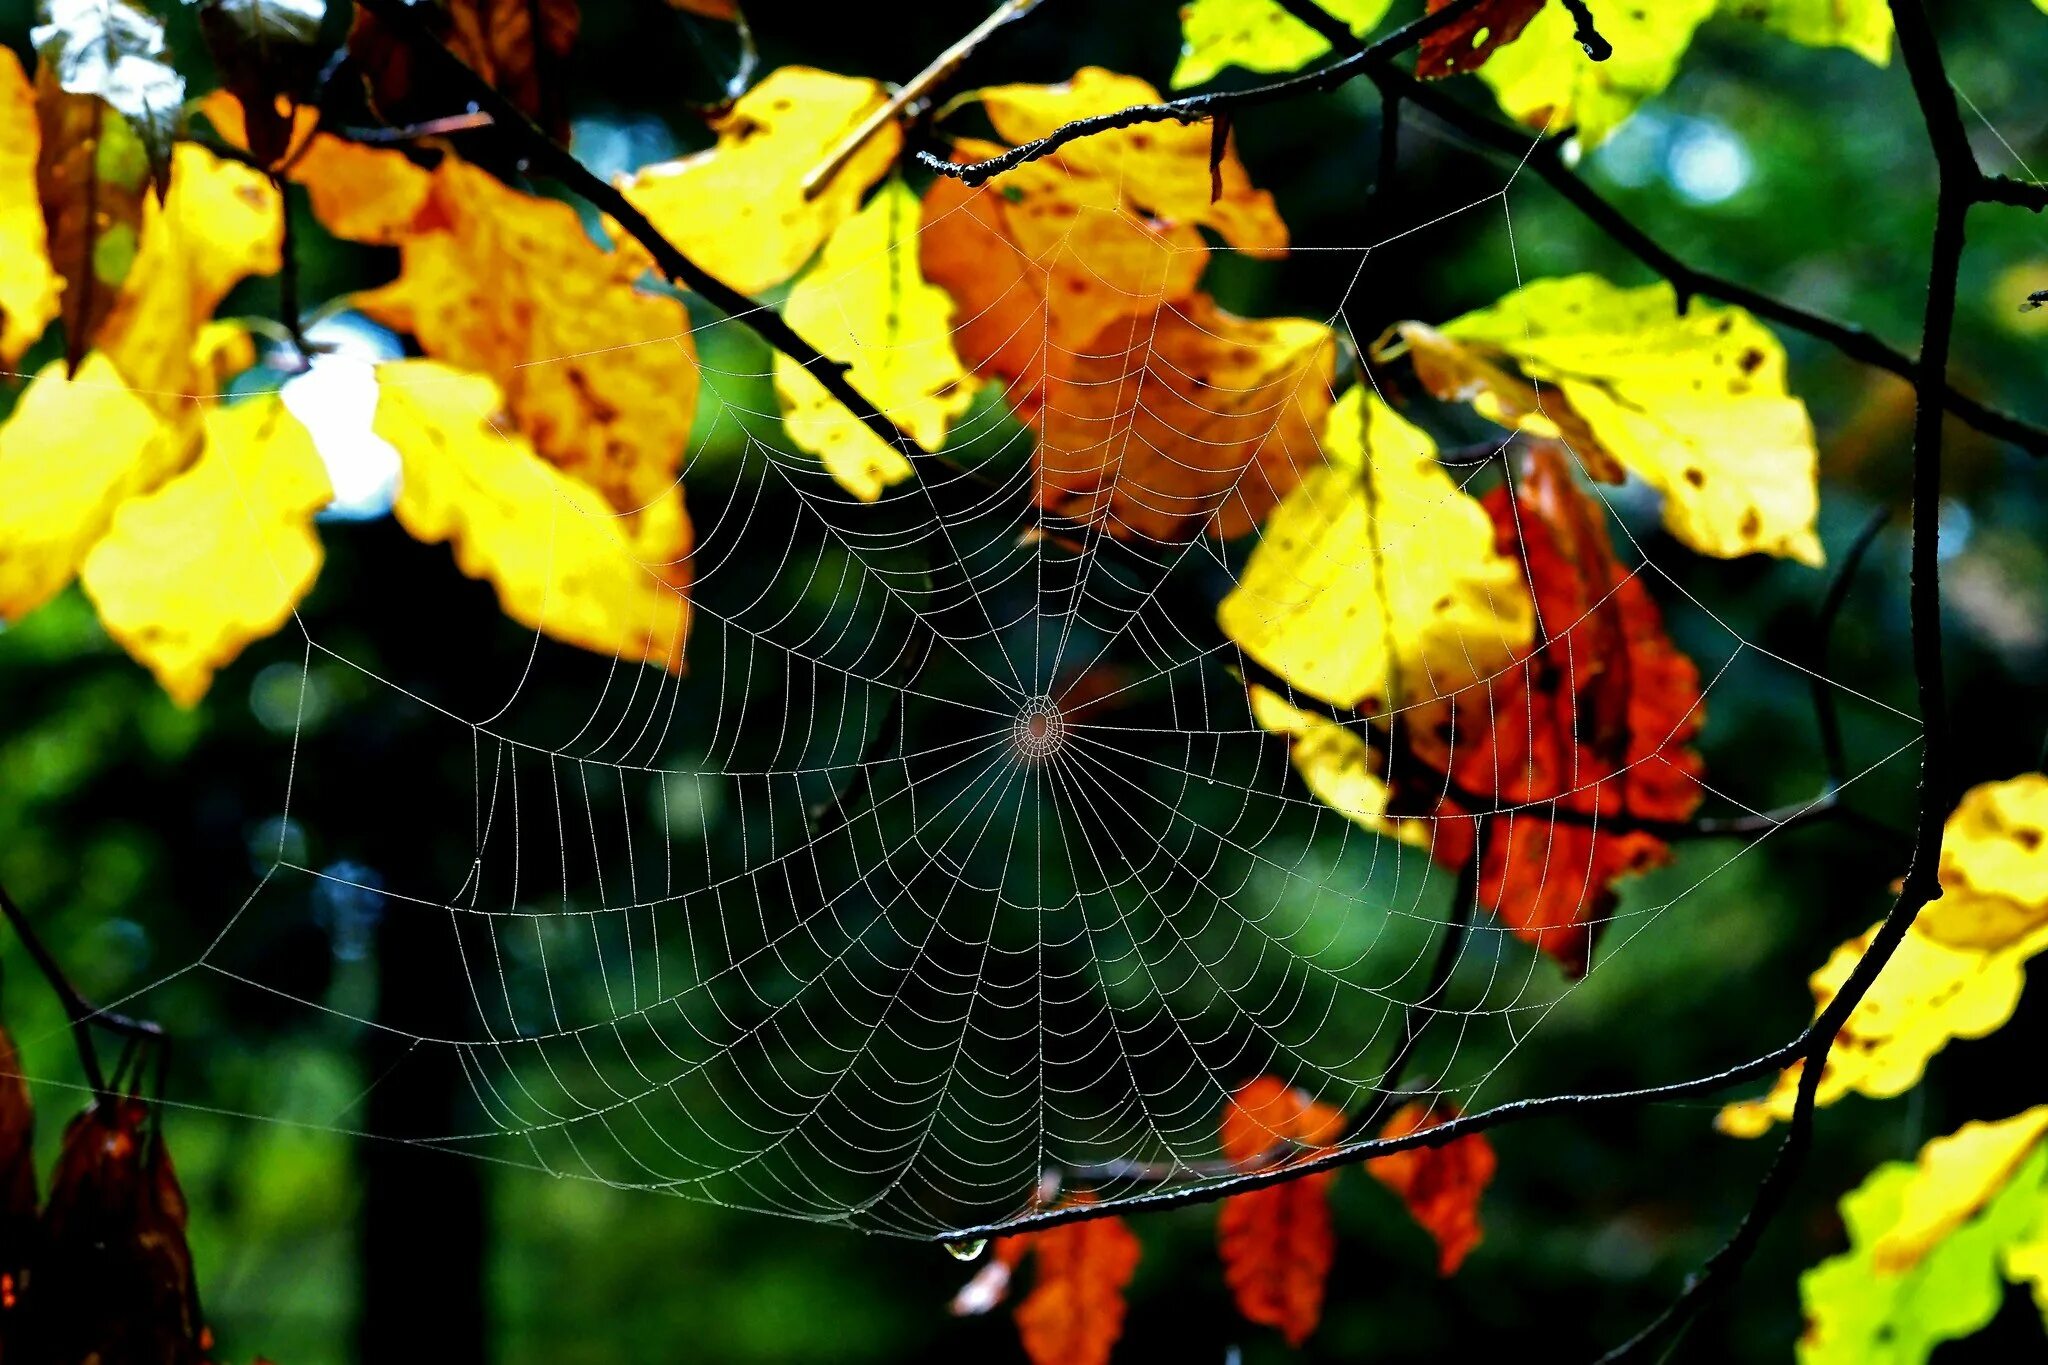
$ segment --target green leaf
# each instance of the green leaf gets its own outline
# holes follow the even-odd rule
[[[1969,1335],[1986,1326],[1997,1313],[2004,1291],[2000,1271],[2007,1247],[2023,1243],[2045,1211],[2043,1176],[2048,1173],[2048,1150],[2037,1145],[1981,1213],[1952,1232],[1903,1272],[1886,1268],[1878,1254],[1880,1242],[1904,1220],[1924,1170],[1912,1162],[1887,1163],[1841,1201],[1842,1214],[1850,1236],[1850,1250],[1805,1272],[1800,1287],[1808,1324],[1799,1346],[1799,1365],[1920,1365],[1940,1343]]]

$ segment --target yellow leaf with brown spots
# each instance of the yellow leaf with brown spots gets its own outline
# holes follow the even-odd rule
[[[401,274],[392,284],[358,297],[364,313],[415,336],[423,350],[437,359],[490,376],[502,389],[519,428],[545,457],[604,494],[618,511],[630,511],[660,500],[673,485],[692,423],[699,381],[686,308],[679,300],[638,290],[639,260],[596,244],[570,205],[511,190],[486,172],[450,156],[434,172],[431,193],[416,222],[400,239]]]
[[[1248,563],[1217,611],[1219,626],[1246,654],[1302,692],[1343,708],[1380,712],[1448,696],[1507,667],[1530,643],[1534,620],[1521,565],[1498,550],[1493,519],[1438,463],[1434,442],[1363,386],[1354,386],[1330,411],[1323,436],[1326,466],[1312,470],[1267,519]]]
[[[251,643],[282,627],[317,577],[323,552],[312,527],[312,516],[333,497],[325,469],[306,431],[273,394],[206,409],[204,451],[190,468],[148,495],[127,500],[116,510],[107,533],[86,557],[79,576],[109,635],[152,671],[165,691],[181,705],[193,705],[205,694],[214,675]]]
[[[619,187],[664,236],[715,277],[743,293],[755,294],[788,280],[855,211],[867,189],[891,168],[901,147],[902,131],[893,123],[878,129],[812,199],[805,199],[800,182],[832,153],[844,135],[887,98],[877,82],[793,66],[773,71],[739,99],[716,124],[717,144],[707,151],[643,168],[619,180]]]
[[[945,292],[925,281],[919,271],[915,236],[920,209],[916,196],[899,181],[892,181],[833,235],[813,269],[793,287],[784,312],[788,323],[830,360],[846,363],[845,379],[925,450],[939,449],[952,422],[966,410],[976,388],[954,351],[949,330],[954,305]],[[774,382],[783,405],[788,434],[797,445],[818,455],[833,478],[860,499],[873,502],[885,488],[912,476],[905,454],[860,423],[802,366],[778,354]]]
[[[379,399],[373,429],[398,450],[404,477],[392,514],[408,532],[425,543],[448,542],[463,573],[493,583],[506,616],[547,636],[598,653],[682,671],[690,611],[686,593],[691,535],[680,488],[673,485],[635,516],[620,515],[592,488],[537,455],[532,443],[498,419],[502,396],[491,380],[431,361],[403,361],[379,367]]]
[[[1439,398],[1468,402],[1493,421],[1565,442],[1595,478],[1617,479],[1627,469],[1662,494],[1664,524],[1678,540],[1701,553],[1726,558],[1764,552],[1818,566],[1823,557],[1816,531],[1818,454],[1805,405],[1787,393],[1785,351],[1772,333],[1743,309],[1693,303],[1682,311],[1668,282],[1624,289],[1592,274],[1532,282],[1490,305],[1435,328],[1404,321],[1374,349],[1377,359],[1408,353],[1423,384]]]
[[[14,366],[58,314],[61,285],[51,265],[47,245],[47,231],[38,196],[37,171],[41,141],[35,93],[18,59],[10,49],[0,48],[0,368]]]
[[[1817,1103],[1825,1105],[1851,1092],[1882,1098],[1902,1093],[1918,1082],[1929,1059],[1953,1038],[1982,1038],[2008,1021],[2023,989],[2028,960],[2048,947],[2048,846],[2044,846],[2044,817],[2048,817],[2048,776],[2032,773],[1969,790],[1945,824],[1940,897],[1925,908],[1838,1034],[1818,1085]],[[1728,1105],[1719,1116],[1718,1127],[1735,1136],[1757,1136],[1792,1114],[1801,1068],[1797,1065],[1781,1073],[1771,1091],[1760,1099]],[[1835,997],[1868,947],[1873,930],[1839,947],[1810,983],[1819,1009]]]

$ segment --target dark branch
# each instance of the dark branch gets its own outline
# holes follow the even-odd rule
[[[846,378],[846,365],[828,358],[797,334],[776,312],[713,276],[668,240],[618,189],[604,181],[452,52],[419,21],[409,0],[359,0],[360,6],[443,67],[457,89],[525,152],[530,164],[567,187],[612,219],[650,254],[661,273],[673,283],[693,291],[754,332],[774,350],[803,366],[843,407],[880,439],[910,457],[920,453],[911,438],[856,390]]]
[[[1204,93],[1161,103],[1138,105],[1071,122],[1044,136],[986,160],[962,164],[920,152],[918,160],[937,173],[977,186],[1008,169],[1050,155],[1066,144],[1103,132],[1155,122],[1196,123],[1241,110],[1334,90],[1360,75],[1391,64],[1392,60],[1431,34],[1465,16],[1485,0],[1454,0],[1407,24],[1368,46],[1361,46],[1346,27],[1325,14],[1321,23],[1297,14],[1335,44],[1339,43],[1353,54],[1332,64],[1277,81],[1241,90]]]
[[[1586,0],[1563,0],[1563,4],[1574,20],[1574,36],[1589,59],[1598,62],[1604,61],[1611,57],[1613,50],[1611,45],[1599,32]]]
[[[68,1020],[88,1084],[96,1095],[106,1097],[110,1090],[93,1043],[91,1029],[96,1025],[130,1040],[147,1040],[163,1045],[166,1036],[156,1023],[138,1020],[93,1006],[75,987],[4,886],[0,884],[0,910],[36,966],[56,994]]]

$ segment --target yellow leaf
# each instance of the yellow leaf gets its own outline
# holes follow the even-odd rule
[[[1981,785],[1967,793],[1947,822],[1941,862],[1942,896],[1922,911],[1915,931],[1954,947],[1995,950],[2048,925],[2048,791],[2048,776],[2031,772],[2004,782]]]
[[[1874,1242],[1874,1264],[1881,1273],[1901,1274],[1911,1269],[1951,1232],[1977,1215],[2005,1186],[2048,1129],[2048,1104],[1997,1122],[1972,1122],[1948,1136],[1931,1140],[1920,1151],[1912,1179],[1904,1186],[1898,1219]]]
[[[633,517],[620,516],[595,490],[537,455],[531,443],[495,420],[502,400],[493,381],[430,361],[404,361],[380,367],[375,431],[398,450],[403,480],[392,513],[408,532],[425,543],[448,541],[464,574],[493,583],[505,615],[552,638],[593,651],[681,671],[690,612],[684,590],[691,533],[676,485]]]
[[[1292,72],[1329,51],[1329,42],[1272,0],[1193,0],[1181,10],[1183,46],[1170,83],[1176,89],[1207,82],[1231,65],[1259,73]],[[1390,7],[1391,0],[1318,0],[1319,5],[1361,37],[1376,26]]]
[[[1613,49],[1605,61],[1592,61],[1575,37],[1575,19],[1562,3],[1550,3],[1537,12],[1515,42],[1500,47],[1479,71],[1506,114],[1527,125],[1559,131],[1571,125],[1583,146],[1596,146],[1648,99],[1660,93],[1671,81],[1698,25],[1714,12],[1716,0],[1661,0],[1654,4],[1608,5],[1597,9],[1598,27]]]
[[[1387,819],[1388,785],[1375,770],[1372,752],[1364,734],[1329,717],[1297,708],[1269,689],[1255,685],[1248,689],[1253,718],[1262,728],[1290,738],[1290,760],[1313,795],[1350,821],[1374,832],[1388,834],[1416,847],[1429,847],[1431,836],[1428,821]]]
[[[1537,281],[1437,329],[1408,321],[1396,329],[1423,383],[1438,397],[1466,401],[1494,421],[1565,441],[1595,477],[1615,479],[1625,467],[1663,494],[1663,520],[1676,539],[1702,553],[1727,558],[1765,552],[1818,566],[1823,556],[1816,532],[1818,455],[1805,404],[1787,394],[1785,353],[1773,334],[1743,309],[1694,303],[1681,313],[1668,282],[1628,290],[1591,274]],[[1375,353],[1387,358],[1401,349],[1383,342]]]
[[[47,365],[27,386],[0,432],[0,618],[15,622],[57,594],[68,583],[123,501],[147,490],[177,469],[184,445],[145,402],[124,385],[104,355],[89,354],[76,379],[67,379],[62,361]]]
[[[397,150],[371,147],[317,131],[318,109],[302,104],[293,110],[293,130],[285,170],[290,179],[306,189],[312,211],[325,228],[338,237],[374,245],[393,245],[416,228],[428,202],[435,174]],[[248,148],[244,110],[227,90],[216,90],[202,100],[199,107],[224,140],[238,148]]]
[[[501,386],[516,423],[545,457],[607,496],[615,509],[628,512],[662,499],[672,486],[691,430],[699,381],[686,308],[679,300],[635,288],[642,264],[633,256],[599,247],[569,204],[521,193],[451,155],[435,171],[430,202],[400,243],[402,270],[396,282],[358,298],[360,308],[384,323],[415,334],[423,351],[458,368],[480,371]]]
[[[894,123],[877,130],[811,201],[804,198],[800,182],[835,149],[841,138],[887,98],[879,83],[803,67],[786,67],[771,73],[744,95],[716,125],[718,144],[704,152],[644,168],[619,180],[619,187],[668,239],[718,279],[744,293],[755,294],[791,278],[838,225],[853,214],[866,190],[890,169],[901,147],[901,131]]]
[[[2013,780],[1983,784],[1967,793],[1945,825],[1940,898],[1925,908],[1838,1035],[1817,1089],[1817,1103],[1826,1105],[1851,1092],[1881,1098],[1903,1093],[1918,1081],[1928,1060],[1952,1039],[1981,1037],[2004,1025],[2020,997],[2028,960],[2048,946],[2048,855],[2039,821],[2048,805],[2048,777],[2028,773]],[[1798,1064],[1782,1073],[1767,1096],[1724,1107],[1717,1126],[1735,1136],[1757,1136],[1792,1114],[1801,1069]],[[1867,948],[1873,930],[1839,947],[1810,983],[1819,1009],[1834,998]]]
[[[97,341],[122,375],[167,416],[189,407],[189,396],[211,393],[211,378],[202,370],[194,348],[215,310],[233,287],[249,276],[275,273],[281,265],[280,196],[264,174],[186,141],[175,147],[171,190],[162,205],[152,198],[146,206],[141,249],[128,281]]]
[[[1445,696],[1503,668],[1531,641],[1531,604],[1519,564],[1496,550],[1493,519],[1437,462],[1434,442],[1364,387],[1355,385],[1329,412],[1322,446],[1329,465],[1310,472],[1269,518],[1238,582],[1218,608],[1220,627],[1247,654],[1300,691],[1339,706],[1376,712]]]
[[[205,413],[205,449],[193,466],[152,493],[121,504],[105,536],[84,560],[80,579],[109,634],[147,667],[174,700],[189,706],[203,697],[216,671],[233,660],[247,644],[278,630],[313,584],[323,559],[312,516],[332,498],[328,477],[307,432],[272,394],[210,409]]]
[[[951,343],[952,301],[945,291],[926,282],[919,270],[915,240],[920,211],[918,199],[901,181],[892,181],[829,239],[817,264],[792,290],[784,311],[788,323],[830,359],[847,363],[848,382],[926,450],[936,450],[972,398],[977,383],[967,375]],[[791,440],[819,456],[833,478],[863,501],[872,501],[913,472],[903,453],[861,424],[805,368],[778,354],[774,377]]]
[[[33,90],[19,60],[10,49],[0,48],[0,368],[14,366],[58,313],[61,287],[49,259],[45,224],[38,197],[37,166],[41,139]]]
[[[1282,255],[1289,239],[1270,192],[1253,189],[1246,169],[1231,147],[1211,175],[1213,136],[1210,125],[1165,121],[1106,131],[1068,143],[1057,154],[1067,173],[1100,178],[1117,188],[1123,206],[1139,215],[1212,228],[1227,242],[1255,256]],[[1074,120],[1159,101],[1159,92],[1145,81],[1096,67],[1083,67],[1067,82],[1054,85],[1009,85],[986,88],[979,93],[985,112],[999,134],[1013,145],[1035,140]]]
[[[1720,0],[1718,13],[1731,18],[1754,22],[1785,38],[1808,46],[1848,48],[1876,66],[1889,64],[1892,28],[1887,0]]]

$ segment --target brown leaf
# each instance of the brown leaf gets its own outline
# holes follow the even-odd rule
[[[448,0],[442,7],[418,6],[440,40],[468,66],[560,140],[567,140],[568,118],[563,96],[564,65],[581,24],[577,0]],[[371,105],[384,117],[399,124],[448,113],[454,105],[451,92],[422,84],[431,69],[407,43],[388,34],[368,11],[357,7],[347,44],[364,76]]]
[[[1486,0],[1457,19],[1424,37],[1418,47],[1416,74],[1428,80],[1475,71],[1498,48],[1517,39],[1533,17],[1542,9],[1547,0]],[[1429,0],[1428,11],[1432,13],[1444,7],[1451,0]]]
[[[1492,679],[1453,696],[1401,731],[1427,771],[1395,761],[1394,814],[1435,816],[1434,857],[1446,867],[1461,868],[1477,857],[1479,900],[1513,931],[1579,975],[1587,965],[1593,935],[1615,907],[1614,881],[1665,862],[1669,845],[1653,833],[1546,818],[1549,807],[1607,819],[1686,820],[1699,805],[1701,763],[1691,744],[1702,723],[1697,669],[1664,633],[1660,612],[1643,583],[1615,560],[1602,507],[1573,481],[1555,447],[1539,448],[1513,499],[1500,487],[1485,498],[1501,551],[1524,561],[1540,627],[1533,651]],[[1514,810],[1473,818],[1442,786],[1445,772],[1465,794]]]
[[[206,1354],[192,1261],[185,1234],[187,1208],[165,1145],[146,1104],[132,1097],[100,1101],[73,1120],[66,1131],[43,1217],[46,1246],[34,1277],[30,1358],[63,1361],[150,1362],[165,1365],[201,1365]]]
[[[1369,1172],[1403,1199],[1415,1220],[1433,1235],[1439,1246],[1439,1273],[1451,1276],[1482,1236],[1477,1213],[1480,1197],[1495,1172],[1496,1158],[1485,1136],[1476,1132],[1433,1147],[1415,1147],[1367,1161]],[[1441,1124],[1457,1115],[1453,1108],[1416,1101],[1400,1108],[1380,1132],[1381,1138],[1397,1138]]]
[[[0,1027],[0,1339],[4,1339],[21,1304],[26,1275],[39,1240],[37,1180],[33,1142],[34,1115],[29,1092],[14,1041],[6,1030]]]
[[[1334,1249],[1334,1232],[1326,1194],[1335,1172],[1322,1172],[1228,1198],[1219,1213],[1218,1240],[1226,1280],[1244,1317],[1279,1330],[1291,1345],[1300,1345],[1317,1326]],[[1269,1075],[1243,1086],[1225,1107],[1221,1123],[1221,1144],[1226,1156],[1240,1165],[1255,1169],[1291,1147],[1304,1155],[1337,1140],[1345,1127],[1342,1113]]]
[[[150,167],[147,149],[128,122],[96,96],[66,92],[46,61],[37,70],[35,94],[41,140],[36,173],[51,261],[63,285],[60,303],[69,372],[74,376],[108,318],[138,253]]]

